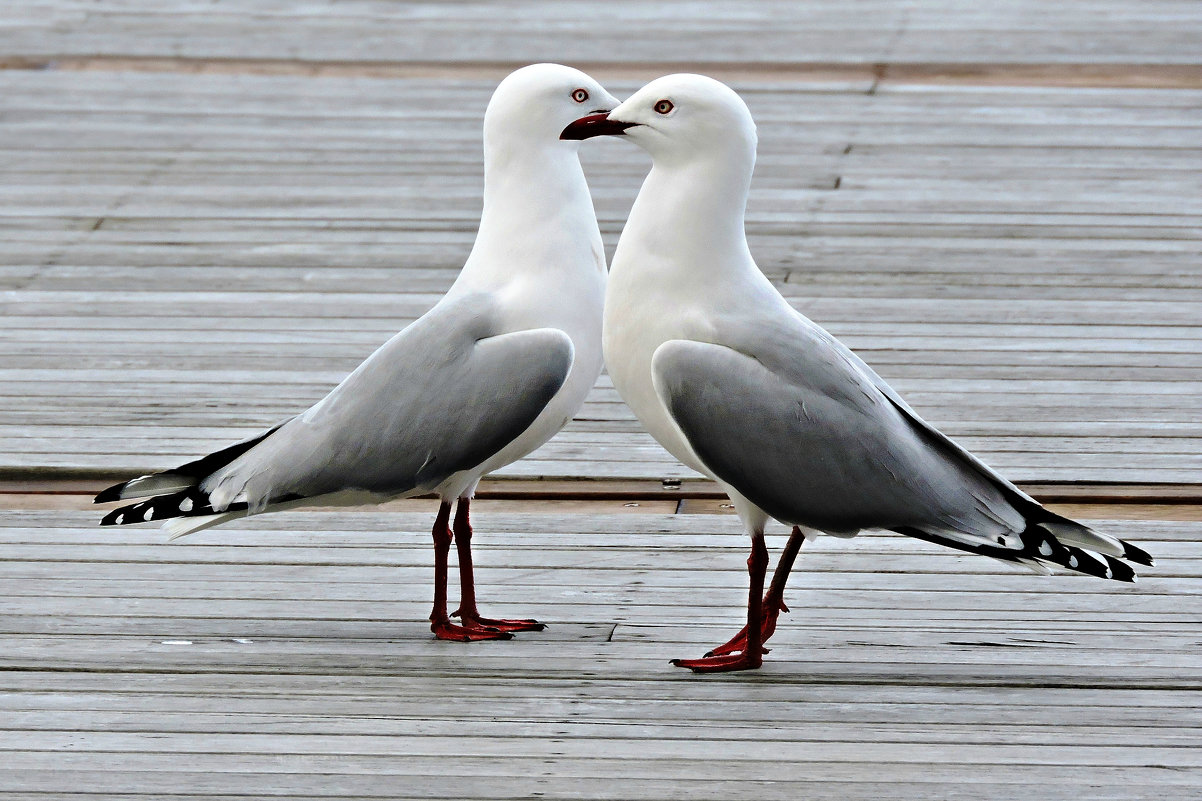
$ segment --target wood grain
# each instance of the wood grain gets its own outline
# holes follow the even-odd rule
[[[492,81],[135,73],[8,72],[0,73],[9,112],[0,140],[5,180],[0,186],[0,309],[0,429],[6,442],[0,468],[8,477],[37,478],[72,471],[108,478],[171,466],[273,424],[314,402],[387,337],[430,307],[450,284],[470,247],[480,201],[479,118]],[[747,225],[757,259],[789,300],[860,352],[931,421],[1019,481],[1191,482],[1202,473],[1197,421],[1202,418],[1199,207],[1198,91],[883,85],[875,90],[751,83],[739,85],[760,121],[761,152]],[[566,434],[502,474],[533,479],[653,479],[692,476],[645,436],[604,377]],[[647,163],[619,141],[583,151],[610,248]]]
[[[509,798],[537,792],[566,799],[600,782],[609,797],[787,797],[801,791],[820,798],[1010,797],[1041,781],[1040,797],[1060,798],[1089,786],[1091,798],[1142,798],[1144,789],[1184,797],[1198,789],[1202,698],[1195,644],[1202,632],[1194,610],[1202,563],[1193,522],[1103,520],[1097,526],[1137,540],[1160,560],[1139,584],[1120,586],[1084,577],[1044,578],[900,537],[870,534],[849,542],[823,539],[803,552],[769,661],[761,673],[698,680],[671,669],[667,657],[702,651],[738,626],[746,540],[728,517],[578,510],[554,515],[481,504],[476,542],[484,607],[545,616],[552,627],[508,642],[468,646],[432,641],[423,620],[429,601],[429,511],[282,513],[206,532],[169,547],[154,528],[97,529],[90,511],[0,511],[0,781],[16,798],[72,797],[81,780],[102,797],[188,792],[212,798],[273,794],[308,797]],[[1123,794],[1092,793],[1099,781],[1123,787]],[[782,546],[784,530],[771,530],[772,552]]]

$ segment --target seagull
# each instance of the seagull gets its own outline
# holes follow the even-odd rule
[[[701,673],[758,669],[781,610],[786,580],[803,543],[821,533],[850,538],[863,529],[883,529],[1050,573],[1049,566],[1120,581],[1136,580],[1131,564],[1152,565],[1152,558],[1142,549],[1049,511],[925,421],[885,381],[837,339],[791,307],[756,266],[745,238],[744,214],[758,144],[753,118],[741,98],[726,85],[704,76],[680,74],[653,80],[607,115],[587,115],[567,128],[565,137],[624,136],[651,154],[653,165],[631,210],[612,261],[604,313],[603,351],[614,385],[648,431],[678,460],[715,480],[728,494],[752,542],[747,627],[702,658],[673,660],[673,664]],[[769,518],[793,527],[769,588],[762,598],[768,560],[763,531]]]
[[[583,114],[604,114],[619,102],[584,72],[556,64],[536,64],[514,71],[497,86],[484,115],[484,203],[475,245],[454,285],[430,311],[391,338],[317,404],[266,432],[176,468],[124,482],[99,493],[96,502],[149,498],[107,513],[100,525],[169,520],[163,527],[174,538],[248,515],[309,506],[351,506],[433,493],[442,501],[434,523],[435,581],[431,629],[438,639],[462,641],[509,639],[514,631],[542,630],[537,620],[485,619],[477,609],[471,553],[470,503],[481,476],[527,455],[560,431],[579,409],[602,370],[601,327],[607,263],[592,201],[578,156],[579,142],[559,138],[564,126]],[[453,540],[457,542],[461,588],[458,626],[447,612],[448,553]]]

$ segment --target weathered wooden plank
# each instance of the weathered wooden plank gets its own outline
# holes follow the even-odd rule
[[[345,4],[307,2],[301,15],[265,0],[228,7],[175,2],[168,7],[148,2],[118,3],[99,8],[80,2],[26,3],[9,14],[21,25],[13,54],[99,54],[385,61],[403,59],[448,63],[511,59],[517,54],[540,59],[610,61],[616,52],[629,61],[791,62],[803,58],[820,62],[871,64],[884,61],[941,61],[1194,63],[1201,24],[1190,8],[1167,0],[1131,6],[1099,0],[1054,9],[1026,0],[1012,0],[980,10],[942,1],[904,8],[888,2],[869,2],[851,16],[822,3],[759,2],[743,4],[664,2],[650,8],[637,3],[575,4],[561,9],[538,2],[472,3],[445,14],[423,13],[421,6],[362,1],[348,8]],[[491,33],[486,37],[462,35],[466,20]],[[285,18],[292,34],[282,41],[275,34]],[[700,50],[695,45],[700,36],[710,45]]]
[[[292,711],[279,710],[277,699],[228,694],[224,709],[211,709],[213,689],[154,694],[126,692],[54,692],[43,689],[0,696],[11,731],[64,728],[75,719],[81,728],[114,731],[215,731],[261,733],[374,733],[438,731],[469,720],[485,731],[509,732],[532,723],[559,722],[565,735],[618,725],[633,731],[655,724],[624,720],[630,700],[610,684],[587,700],[547,685],[542,705],[504,693],[495,683],[479,680],[468,683],[471,690],[489,698],[488,709],[462,708],[447,718],[431,718],[428,713],[438,694],[353,699],[333,694],[298,693]],[[824,730],[836,733],[872,724],[898,739],[942,738],[945,731],[963,734],[966,741],[991,742],[1014,734],[1013,740],[1059,737],[1068,742],[1093,735],[1098,744],[1144,736],[1147,743],[1186,740],[1196,726],[1197,707],[1129,706],[1114,703],[1113,692],[1095,691],[1100,702],[1091,706],[1062,704],[1049,692],[1047,707],[1025,709],[1020,716],[999,703],[981,704],[959,697],[956,704],[892,701],[859,695],[836,700],[817,687],[806,704],[781,703],[779,699],[723,699],[726,738],[747,739],[766,736],[760,729],[778,729],[767,736],[794,738],[807,734],[822,739]],[[637,701],[656,710],[647,720],[692,730],[704,728],[691,714],[691,700],[646,693]],[[579,720],[586,708],[591,714]]]
[[[111,479],[167,468],[195,456],[184,455],[156,464],[147,464],[146,457],[96,456],[49,460],[41,456],[18,456],[10,458],[5,473],[26,476],[51,475],[57,477],[58,473],[101,475]],[[588,474],[593,480],[664,479],[694,479],[699,475],[689,468],[666,458],[654,461],[593,462]],[[496,471],[498,477],[538,480],[558,479],[579,474],[582,470],[581,459],[527,459]],[[1024,468],[1021,458],[1010,463],[990,454],[989,462],[1016,480],[1073,481],[1080,477],[1081,468],[1067,463],[1067,458],[1046,466]],[[1170,461],[1161,466],[1136,465],[1139,476],[1149,481],[1172,482],[1196,473],[1193,460]],[[1121,453],[1108,463],[1089,471],[1092,481],[1122,483],[1133,473],[1132,466],[1124,464]]]
[[[459,758],[486,757],[532,760],[523,736],[441,736],[425,733],[389,735],[312,735],[281,738],[273,735],[208,733],[199,734],[160,732],[153,734],[91,731],[79,732],[43,730],[35,734],[0,732],[0,749],[17,767],[33,751],[58,752],[71,764],[71,755],[79,751],[116,752],[129,754],[129,767],[160,765],[159,755],[184,754],[199,765],[220,764],[219,757],[234,754],[279,756],[283,764],[300,762],[292,757],[312,757],[314,772],[339,756],[331,751],[354,750],[350,762],[404,754],[406,759],[430,757],[455,749]],[[705,754],[724,752],[724,759],[749,771],[757,762],[828,763],[878,758],[885,763],[924,763],[929,761],[929,743],[859,744],[857,756],[848,756],[849,741],[807,739],[799,742],[765,735],[772,748],[748,740],[695,737],[661,737],[656,760],[672,760],[679,769],[706,758]],[[993,742],[994,756],[1001,763],[1021,761],[1031,765],[1074,765],[1142,768],[1136,761],[1144,755],[1123,746],[1058,744],[1056,748]],[[645,740],[631,732],[631,738],[609,739],[604,759],[640,762],[646,759]],[[568,760],[582,760],[595,753],[598,745],[589,738],[563,737],[560,756]],[[945,742],[939,744],[946,760],[959,763],[981,754],[975,743]],[[1197,768],[1200,755],[1190,749],[1164,749],[1166,767]]]
[[[34,150],[33,161],[14,160],[3,213],[16,215],[12,280],[21,293],[4,322],[17,341],[5,365],[14,369],[93,364],[99,381],[51,387],[14,383],[0,405],[9,425],[27,427],[72,413],[99,422],[154,422],[164,459],[182,457],[205,444],[161,425],[168,420],[261,426],[314,400],[379,340],[433,304],[467,250],[479,201],[477,116],[492,82],[303,80],[255,75],[233,83],[228,76],[0,74],[14,95],[13,117],[0,145]],[[749,225],[767,268],[798,306],[843,337],[897,382],[930,375],[929,388],[901,388],[942,425],[1047,419],[1052,425],[1099,420],[1094,440],[1079,454],[1050,441],[971,443],[1018,478],[1183,478],[1193,469],[1191,441],[1111,443],[1122,459],[1105,463],[1104,429],[1130,438],[1134,423],[1186,426],[1199,412],[1187,381],[1197,359],[1196,292],[1197,213],[1180,202],[1193,171],[1196,91],[900,88],[866,96],[827,87],[800,88],[806,103],[780,103],[799,91],[775,83],[744,86],[761,123],[763,149]],[[288,359],[305,389],[263,404],[250,387],[225,387],[215,407],[204,383],[156,385],[157,409],[116,404],[125,381],[161,381],[129,368],[184,362],[194,372],[274,354]],[[595,475],[619,477],[622,458],[636,475],[689,475],[652,447],[610,437],[596,427],[591,439],[556,444],[512,475],[568,475],[587,459],[606,467]],[[615,146],[586,151],[610,243],[645,165],[638,153]],[[105,441],[63,431],[42,445],[25,436],[13,465],[99,466]],[[585,409],[583,421],[634,423],[612,394],[602,393]],[[218,318],[237,326],[200,350],[162,331],[213,329]],[[1118,383],[1069,385],[1083,368],[1104,366]],[[111,264],[112,292],[72,292]],[[156,454],[130,438],[123,457],[146,469]],[[326,339],[324,320],[352,316],[351,329]],[[931,371],[948,362],[980,365],[972,375]],[[1024,363],[1041,372],[991,385]],[[1006,251],[1015,234],[1033,238],[1023,251]],[[80,204],[78,220],[63,219],[64,200]],[[357,296],[331,293],[348,281],[365,289]],[[55,455],[63,441],[82,443],[83,452]],[[414,279],[397,288],[395,263]],[[213,283],[226,281],[237,291],[212,292]],[[30,217],[42,203],[57,216]],[[420,175],[439,173],[436,192]],[[74,138],[56,139],[68,119]],[[871,240],[830,233],[870,232]],[[43,397],[36,410],[20,398]]]
[[[312,534],[238,535],[237,530],[208,532],[204,537],[215,544],[168,547],[127,544],[98,545],[115,535],[153,542],[154,531],[123,529],[99,538],[93,528],[69,532],[62,543],[45,544],[45,537],[59,532],[52,521],[89,519],[85,513],[9,513],[10,519],[43,522],[6,539],[4,572],[10,588],[0,605],[24,631],[19,619],[56,609],[68,610],[73,597],[89,597],[88,618],[112,617],[106,629],[125,620],[244,618],[372,620],[377,614],[420,617],[427,596],[428,547],[425,543],[428,516],[402,515],[399,520],[421,521],[413,534],[368,534],[363,525],[396,527],[397,514],[317,512],[282,516],[296,521],[338,519],[355,525],[356,535],[317,535],[328,544],[317,548]],[[922,625],[965,625],[1029,625],[1038,620],[1062,629],[1068,622],[1135,620],[1190,621],[1178,611],[1181,597],[1191,596],[1198,566],[1194,544],[1147,543],[1151,531],[1190,533],[1189,523],[1134,524],[1126,536],[1141,537],[1163,561],[1140,586],[1121,587],[1081,578],[1048,580],[1016,574],[987,560],[959,555],[896,537],[868,536],[862,541],[823,543],[805,555],[795,590],[821,600],[813,622],[837,620],[839,614],[877,619],[883,611]],[[591,542],[588,534],[573,534],[573,541],[514,549],[515,542],[527,543],[541,516],[491,515],[501,531],[518,523],[517,534],[486,533],[480,561],[495,601],[528,605],[531,599],[552,596],[561,614],[597,615],[608,598],[623,619],[628,619],[632,601],[647,605],[653,620],[688,596],[688,607],[671,612],[685,620],[738,609],[742,583],[740,563],[745,544],[741,535],[636,533],[641,530],[732,530],[720,520],[657,516],[592,519],[615,531]],[[336,593],[312,597],[312,587],[322,582],[341,587]],[[589,548],[587,566],[573,563],[585,547]],[[280,524],[278,516],[254,522],[256,526]],[[136,565],[138,577],[130,584],[129,565]],[[1106,634],[1089,647],[1106,648]],[[258,547],[229,547],[230,539]],[[870,574],[887,564],[890,575]],[[1166,640],[1166,653],[1177,650]]]
[[[424,505],[383,511],[344,509],[312,509],[243,518],[216,529],[199,532],[182,541],[188,543],[215,543],[236,536],[267,541],[274,536],[277,542],[356,542],[373,543],[402,532],[424,537],[428,532],[434,501],[427,499],[409,502]],[[572,542],[586,542],[589,548],[625,544],[637,546],[670,545],[689,547],[698,536],[713,536],[701,542],[720,545],[722,539],[745,546],[742,533],[729,522],[709,515],[646,515],[578,514],[571,517]],[[101,506],[88,511],[28,511],[0,508],[0,524],[46,545],[57,541],[43,530],[65,533],[67,546],[75,536],[93,537],[90,541],[113,544],[119,542],[142,545],[161,541],[154,526],[125,526],[113,529],[96,529],[95,520]],[[516,511],[496,501],[482,500],[472,506],[483,513],[494,503],[501,508],[489,512],[488,530],[508,543],[547,525],[547,511]],[[1164,521],[1100,520],[1098,526],[1120,525],[1132,538],[1194,543],[1195,525]],[[851,540],[820,538],[819,545],[836,550],[847,548],[886,548],[896,544],[928,553],[950,553],[945,549],[884,532],[866,531]],[[768,532],[769,541],[788,532],[774,524]]]
[[[1073,617],[1065,621],[1049,617],[1014,620],[935,618],[926,620],[905,611],[882,618],[859,609],[855,614],[838,609],[807,614],[805,621],[786,620],[781,627],[790,631],[777,645],[802,654],[819,637],[826,644],[875,636],[884,629],[896,637],[936,631],[949,641],[986,651],[1009,648],[1031,648],[1033,642],[1055,643],[1072,634],[1106,636],[1118,628],[1135,629],[1159,635],[1161,639],[1147,641],[1169,643],[1198,637],[1197,626],[1187,621],[1165,621],[1146,618],[1122,619]],[[116,620],[110,617],[78,616],[51,618],[43,616],[7,617],[3,634],[58,637],[86,635],[119,638],[137,637],[159,642],[176,641],[245,640],[252,644],[260,640],[307,640],[335,647],[341,639],[403,641],[427,638],[428,627],[422,624],[429,605],[417,602],[399,606],[396,619],[344,620],[332,623],[280,618],[204,618],[168,619],[145,617]],[[664,618],[637,614],[620,602],[573,605],[572,614],[606,622],[575,624],[553,621],[540,641],[542,649],[554,649],[556,643],[590,637],[601,640],[614,633],[647,641],[674,643],[677,653],[702,652],[729,636],[740,626],[736,614],[707,609],[699,613],[672,614],[673,628],[695,631],[694,640],[682,641],[655,627]],[[903,649],[907,646],[886,640],[874,642],[877,647]],[[544,606],[521,607],[536,616],[546,617]],[[484,610],[511,610],[489,599]],[[1048,664],[1057,662],[1055,652],[1049,649],[1042,654]],[[1097,649],[1094,658],[1106,659],[1106,651]],[[732,597],[730,609],[737,609],[738,599]]]
[[[302,706],[297,711],[312,712],[319,703],[334,703],[344,712],[445,698],[446,676],[436,674],[407,676],[243,674],[201,673],[162,674],[153,682],[131,682],[127,676],[108,672],[70,674],[56,671],[0,672],[0,686],[16,700],[37,698],[48,692],[70,704],[85,696],[104,698],[102,709],[114,709],[123,696],[140,705],[143,699],[177,700],[195,710],[210,696],[229,697],[234,709],[248,702],[266,704],[278,701],[281,691]],[[744,711],[764,703],[764,711],[796,720],[807,708],[798,702],[798,686],[806,686],[809,697],[825,715],[842,708],[853,714],[871,714],[877,706],[890,710],[969,706],[1005,715],[1007,710],[1026,705],[1030,688],[913,686],[900,697],[894,688],[874,683],[811,683],[804,674],[796,674],[792,683],[785,680],[726,684],[726,694],[715,694],[712,682],[676,682],[666,698],[662,686],[637,676],[612,675],[566,676],[546,683],[548,701],[579,704],[587,710],[594,702],[606,708],[643,703],[687,704],[707,701]],[[1135,688],[1049,687],[1047,708],[1080,715],[1112,708],[1120,715],[1136,709],[1156,712],[1185,711],[1202,707],[1202,694],[1184,689],[1177,697],[1160,691]],[[492,700],[531,701],[528,689],[503,677],[465,677],[465,686]]]
[[[0,665],[11,670],[117,671],[139,673],[205,672],[238,673],[274,672],[365,675],[412,675],[448,670],[452,675],[503,677],[538,682],[566,675],[592,676],[609,671],[651,679],[668,671],[668,658],[703,652],[714,644],[636,643],[620,646],[549,641],[532,653],[513,643],[495,643],[465,655],[463,645],[430,640],[427,627],[426,638],[369,642],[346,640],[333,650],[329,641],[259,639],[247,644],[227,640],[183,639],[178,635],[158,642],[80,635],[33,637],[6,635]],[[1059,664],[1025,648],[951,646],[929,651],[884,647],[809,648],[799,652],[782,643],[762,674],[766,682],[804,672],[808,682],[882,682],[900,686],[915,684],[985,687],[1137,687],[1169,691],[1198,688],[1197,682],[1181,674],[1197,668],[1194,662],[1174,663],[1171,654],[1153,654],[1141,660],[1120,654],[1084,654],[1073,664]],[[734,625],[713,632],[719,642],[734,633]]]
[[[47,732],[60,741],[65,731],[126,733],[131,736],[149,729],[178,737],[190,734],[204,736],[218,731],[224,736],[292,736],[296,737],[343,736],[390,738],[455,736],[463,728],[464,718],[445,720],[417,720],[336,718],[287,714],[205,711],[184,717],[146,709],[134,712],[120,711],[101,713],[6,710],[9,722],[6,732]],[[988,744],[1003,742],[1009,745],[1122,747],[1137,739],[1147,748],[1193,744],[1193,727],[1161,724],[1141,727],[1106,725],[1054,726],[1027,723],[1008,727],[1006,734],[969,724],[945,724],[935,728],[928,722],[875,723],[881,736],[893,742]],[[833,721],[817,725],[792,725],[783,721],[742,721],[743,726],[730,726],[722,736],[731,741],[758,740],[762,742],[830,741],[849,742],[859,735],[864,722]],[[568,721],[561,723],[561,736],[571,739],[617,738],[643,740],[669,735],[672,739],[701,734],[701,727],[688,721],[662,717],[662,724],[591,721]],[[541,735],[550,716],[531,721],[501,721],[482,719],[468,713],[478,738],[511,738]]]
[[[89,666],[126,658],[120,655],[142,646],[82,640],[120,636],[114,629],[124,617],[140,619],[137,636],[146,636],[156,622],[160,632],[201,638],[201,631],[216,629],[215,621],[226,620],[235,630],[256,632],[239,636],[276,638],[274,624],[248,625],[248,621],[310,621],[317,645],[271,645],[253,649],[256,658],[288,659],[302,652],[326,666],[324,651],[345,627],[342,622],[393,620],[393,637],[424,639],[429,637],[430,568],[420,571],[392,571],[392,580],[406,579],[415,589],[398,588],[392,599],[306,601],[299,599],[88,598],[99,630],[56,641],[57,636],[79,626],[56,627],[12,625],[13,632],[5,635],[4,665],[31,669],[77,658]],[[865,620],[869,628],[894,619],[903,632],[925,620],[981,620],[983,637],[1019,638],[1034,622],[1045,636],[1055,636],[1056,626],[1106,622],[1121,630],[1161,621],[1171,624],[1189,622],[1189,614],[1178,611],[1183,600],[1146,595],[1133,602],[1121,596],[1055,596],[1051,591],[1008,594],[885,590],[857,595],[854,591],[824,590],[799,593],[805,601],[823,606],[815,624],[837,629],[828,642],[799,652],[789,647],[791,637],[782,637],[777,645],[788,654],[847,651],[837,630],[840,622]],[[746,582],[734,573],[724,581],[646,587],[654,572],[634,572],[630,584],[581,590],[561,587],[508,587],[494,571],[481,571],[481,605],[521,617],[539,617],[555,627],[582,621],[603,641],[605,624],[628,623],[646,625],[667,620],[678,626],[717,619],[737,629],[746,604]],[[57,598],[39,599],[17,597],[0,599],[0,613],[17,617],[51,614],[67,620],[78,600]],[[1193,664],[1177,650],[1152,648],[1146,653],[1115,655],[1114,676],[1141,665],[1183,669]],[[1053,649],[1025,656],[1024,661],[1047,666],[1091,666],[1101,652],[1087,648],[1069,653]],[[883,658],[879,649],[889,649],[887,642],[871,648],[851,650],[845,661],[908,659],[904,646]],[[205,660],[220,641],[198,639],[198,651],[179,658]],[[385,644],[347,650],[384,654],[393,653]],[[912,657],[915,663],[948,658],[942,651]],[[1039,603],[1039,610],[1018,618],[1012,608]],[[703,651],[734,634],[712,633]],[[971,660],[989,662],[991,649],[983,647]],[[325,571],[312,570],[310,586],[324,581]],[[590,576],[569,571],[562,577],[587,581]],[[237,664],[238,653],[223,653],[220,659]],[[956,633],[971,638],[973,629],[961,626]],[[188,621],[199,616],[200,630],[193,631]],[[45,628],[52,628],[44,640],[34,637]],[[1007,612],[991,611],[1004,602]],[[1001,645],[1022,650],[1022,643]],[[89,650],[71,652],[87,643]],[[292,636],[301,636],[293,625]]]
[[[20,792],[45,794],[26,797],[83,798],[72,794],[79,786],[89,787],[88,797],[107,799],[129,791],[154,794],[156,798],[184,798],[173,793],[178,787],[189,787],[188,798],[200,793],[215,799],[286,797],[421,799],[531,797],[654,800],[670,796],[738,798],[740,793],[767,801],[793,801],[799,792],[818,801],[857,799],[911,799],[945,791],[968,801],[1034,794],[1050,799],[1080,799],[1080,785],[1088,782],[1097,801],[1150,801],[1197,782],[1190,772],[1167,769],[1047,768],[990,770],[991,781],[981,781],[982,764],[934,774],[929,767],[888,767],[868,761],[818,769],[806,764],[804,773],[773,771],[775,778],[754,776],[714,779],[694,775],[664,777],[661,764],[651,763],[636,776],[613,776],[615,766],[595,759],[586,761],[547,759],[537,766],[518,763],[519,776],[505,776],[503,797],[498,795],[498,778],[473,760],[450,776],[442,757],[424,773],[380,773],[327,768],[326,774],[294,775],[260,766],[228,766],[224,770],[186,771],[162,757],[159,771],[110,772],[66,767],[46,757],[28,768],[5,771],[5,783]],[[239,795],[249,786],[257,789],[254,796]],[[864,781],[865,776],[881,777],[880,781]],[[403,783],[403,795],[391,788]]]

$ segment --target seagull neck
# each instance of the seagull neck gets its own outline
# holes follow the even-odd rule
[[[627,227],[651,249],[716,258],[728,261],[748,253],[744,225],[744,219],[751,176],[751,164],[695,160],[684,163],[654,164],[632,209]]]
[[[514,211],[527,210],[523,212],[551,211],[568,201],[591,200],[576,149],[568,146],[553,146],[542,148],[523,148],[519,150],[487,148],[485,154],[483,221],[499,215],[511,220]]]
[[[566,146],[504,151],[486,149],[484,202],[479,231],[473,253],[504,254],[506,262],[528,271],[542,265],[550,267],[563,263],[594,263],[593,248],[600,250],[600,235],[597,230],[591,197],[575,148]],[[580,228],[583,220],[591,222],[592,234]]]

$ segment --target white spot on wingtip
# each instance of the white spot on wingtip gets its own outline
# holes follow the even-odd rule
[[[154,510],[153,507],[147,507],[143,514],[143,520],[148,521],[152,519]]]
[[[1069,562],[1069,566],[1074,569],[1078,567],[1078,561],[1075,555],[1070,555]]]
[[[1040,546],[1039,551],[1042,556],[1050,556],[1054,553],[1052,546],[1047,540],[1042,540]]]
[[[193,507],[193,500],[189,497],[184,497],[180,502],[178,507],[180,511],[185,512],[191,511]]]
[[[114,522],[116,524],[122,524],[124,520],[124,514],[120,514],[115,517]]]

